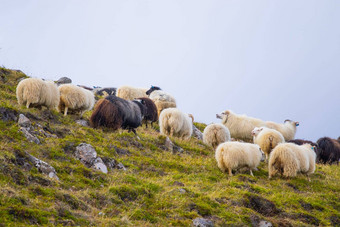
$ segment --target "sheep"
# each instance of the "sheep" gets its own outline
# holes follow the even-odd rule
[[[317,142],[319,150],[319,162],[324,164],[328,163],[333,164],[331,163],[335,163],[339,164],[340,154],[340,144],[339,140],[332,139],[328,137],[321,137]]]
[[[154,86],[151,86],[151,87],[146,93],[149,97],[155,104],[157,108],[158,112],[158,116],[160,116],[161,111],[167,108],[175,108],[177,107],[175,98],[173,97],[169,94],[163,91],[158,87]]]
[[[232,176],[232,170],[247,167],[249,168],[251,176],[254,176],[252,170],[255,170],[260,163],[261,159],[262,159],[263,153],[258,145],[254,144],[237,142],[233,142],[229,141],[230,142],[225,142],[219,145],[216,150],[215,155],[216,160],[219,168],[224,172],[228,170],[229,176]]]
[[[228,128],[221,124],[217,123],[218,124],[211,124],[206,127],[203,132],[203,142],[208,145],[214,147],[212,148],[216,149],[218,145],[224,142],[230,141],[230,133]]]
[[[265,127],[274,129],[280,132],[287,141],[294,138],[296,130],[296,126],[300,123],[289,120],[286,120],[284,124],[280,124],[270,121],[264,121],[260,119],[255,118],[244,115],[240,115],[236,114],[229,110],[228,110],[216,115],[217,118],[222,119],[222,123],[230,130],[231,136],[232,138],[243,140],[247,142],[251,142],[252,140],[251,131],[256,127]]]
[[[72,110],[80,112],[81,117],[85,111],[90,110],[93,108],[95,102],[95,98],[93,92],[90,91],[81,87],[76,86],[71,84],[63,84],[58,87],[58,89],[60,93],[60,102],[58,107],[58,111],[60,112],[64,109],[64,116],[66,116],[69,109]]]
[[[296,127],[299,126],[299,122],[297,122],[290,120],[285,120],[284,123],[280,124],[276,123],[277,122],[267,121],[266,123],[266,127],[274,129],[278,131],[282,134],[286,141],[295,139],[294,138],[296,133]]]
[[[45,81],[41,79],[37,78],[28,78],[20,81],[16,89],[16,95],[19,105],[26,105],[27,109],[31,106],[41,107],[42,106],[46,106],[48,109],[57,108],[59,101],[60,94],[58,90],[57,85],[52,81]]]
[[[310,144],[297,145],[293,143],[283,143],[276,146],[270,154],[268,167],[269,173],[269,179],[271,179],[276,173],[280,172],[282,176],[289,177],[294,177],[300,172],[306,174],[309,181],[309,175],[315,172],[315,165],[316,155],[314,151],[313,152],[314,147]]]
[[[137,99],[133,101],[127,100],[114,96],[110,95],[98,101],[90,118],[90,124],[93,128],[104,127],[110,128],[114,131],[120,128],[125,129],[132,131],[136,134],[135,129],[141,125],[144,116],[146,112],[145,101]]]
[[[285,142],[284,138],[281,133],[273,129],[271,129],[264,127],[256,127],[252,130],[253,140],[254,144],[256,144],[260,146],[261,150],[265,153],[266,157],[266,160],[268,160],[270,152],[273,151],[271,150],[280,143],[284,143]]]
[[[150,121],[152,127],[153,122],[159,121],[158,120],[157,107],[151,99],[142,97],[143,98],[138,98],[139,100],[143,100],[145,104],[146,108],[146,114],[145,114],[143,122],[146,124],[146,128],[147,126],[148,121]]]
[[[146,93],[147,89],[143,88],[137,88],[129,86],[122,86],[118,88],[116,92],[116,96],[122,98],[126,100],[131,100],[131,101],[137,98],[144,97],[148,97],[148,95]]]
[[[256,127],[260,127],[265,126],[265,122],[259,119],[254,118],[246,116],[247,115],[240,115],[236,114],[229,110],[225,111],[220,114],[216,114],[216,118],[222,119],[222,124],[226,126],[229,130],[232,137],[236,139],[240,139],[247,142],[252,142],[253,137],[252,139],[251,131]]]
[[[189,115],[183,113],[179,110],[176,108],[167,108],[160,113],[159,119],[160,133],[164,135],[168,135],[178,137],[182,139],[188,139],[191,137],[193,129],[192,124],[193,124],[192,120],[189,116]]]
[[[308,140],[299,139],[296,139],[287,141],[289,143],[294,143],[298,145],[302,145],[308,143],[306,144],[310,144],[314,147],[314,151],[316,154],[316,161],[319,162],[320,151],[318,146],[319,145],[313,142]]]

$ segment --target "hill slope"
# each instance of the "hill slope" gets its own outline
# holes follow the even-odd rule
[[[266,220],[278,226],[340,225],[340,175],[339,166],[317,165],[316,173],[312,175],[310,183],[305,176],[287,180],[276,178],[268,181],[266,164],[262,163],[252,178],[248,173],[240,173],[230,178],[218,169],[214,157],[214,151],[195,138],[185,141],[170,139],[184,150],[170,151],[165,145],[166,138],[157,131],[158,126],[151,128],[142,127],[137,130],[140,140],[134,134],[124,131],[112,132],[100,129],[94,129],[74,123],[79,117],[72,115],[66,117],[55,111],[32,109],[17,105],[15,90],[18,81],[25,76],[22,72],[0,68],[0,221],[1,225],[102,225],[139,225],[191,225],[196,216],[211,220],[216,226],[227,225],[256,225],[261,220]],[[105,163],[111,164],[107,174],[87,167],[75,157],[76,147],[82,143],[91,144]],[[17,120],[20,112],[31,120],[31,133],[39,139],[40,145],[29,141],[20,130]],[[59,180],[50,178],[37,169],[29,158],[30,154],[54,167]],[[88,112],[84,117],[86,121],[92,113]],[[196,124],[203,131],[204,124]]]

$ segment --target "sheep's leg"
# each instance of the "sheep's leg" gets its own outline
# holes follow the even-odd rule
[[[28,101],[26,104],[27,110],[29,108],[30,104]]]
[[[250,170],[250,175],[253,176],[254,176],[251,168]]]
[[[64,116],[67,116],[68,108],[66,105],[64,111]]]
[[[232,171],[232,169],[230,168],[228,168],[229,175],[230,177],[233,176]]]

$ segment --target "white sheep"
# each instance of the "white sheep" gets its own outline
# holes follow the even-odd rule
[[[129,86],[122,86],[117,89],[117,92],[116,96],[122,98],[126,100],[133,100],[137,98],[148,97],[148,96],[146,93],[146,91],[149,89],[141,88],[137,88]]]
[[[237,142],[232,142],[228,141],[230,142],[225,142],[219,145],[216,150],[215,155],[216,160],[219,168],[224,172],[228,171],[230,176],[232,176],[232,170],[239,169],[244,167],[248,167],[252,176],[253,176],[252,170],[255,170],[258,165],[259,165],[263,155],[263,153],[258,145],[254,144]]]
[[[283,143],[276,146],[271,153],[269,159],[268,167],[269,173],[269,179],[273,177],[275,174],[279,173],[286,177],[294,177],[300,172],[305,174],[309,177],[310,174],[314,173],[315,169],[315,165],[316,155],[314,151],[315,148],[310,144],[297,145],[292,143]]]
[[[203,132],[203,142],[208,145],[213,147],[215,149],[220,144],[224,142],[230,141],[230,133],[228,129],[228,128],[221,124],[217,123],[218,124],[211,124],[206,127]]]
[[[166,135],[178,137],[184,139],[188,139],[191,137],[193,129],[192,124],[192,118],[190,118],[188,114],[185,114],[176,108],[167,108],[161,112],[159,119],[159,125],[161,134]]]
[[[95,101],[94,94],[90,91],[81,87],[76,86],[71,84],[64,84],[58,87],[58,88],[60,92],[60,102],[58,107],[58,111],[60,112],[64,109],[64,116],[66,116],[69,109],[76,111],[79,111],[81,116],[82,116],[85,111],[90,110],[93,108]]]
[[[260,146],[261,150],[265,153],[266,157],[266,160],[268,160],[270,152],[280,143],[284,143],[285,142],[284,138],[281,133],[274,129],[270,129],[265,127],[256,127],[252,130],[253,140],[254,144],[256,144]]]
[[[45,81],[41,79],[37,78],[28,78],[19,82],[19,83],[16,89],[16,95],[19,105],[26,105],[27,108],[29,108],[31,104],[33,106],[45,106],[50,109],[57,108],[59,103],[59,99],[60,95],[56,84],[52,81]]]
[[[220,114],[216,114],[216,118],[223,119],[221,123],[225,125],[229,130],[232,138],[244,140],[243,141],[251,142],[252,141],[252,137],[251,132],[255,127],[260,127],[265,126],[265,121],[244,115],[240,115],[236,114],[229,110],[228,110],[226,111],[225,111]]]
[[[286,141],[294,139],[296,131],[296,127],[299,126],[299,122],[297,122],[289,120],[285,120],[284,123],[279,124],[281,123],[272,122],[270,121],[266,122],[266,127],[274,129],[280,132],[283,136]]]
[[[174,97],[167,93],[163,91],[158,87],[153,86],[145,93],[150,96],[149,97],[155,104],[157,108],[158,114],[159,117],[162,110],[169,108],[176,108],[176,101]]]

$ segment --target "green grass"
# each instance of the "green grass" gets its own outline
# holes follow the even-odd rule
[[[252,178],[247,172],[229,177],[217,168],[213,149],[194,138],[184,141],[174,138],[170,139],[186,152],[175,154],[163,148],[165,137],[159,134],[157,125],[153,128],[140,127],[137,131],[140,140],[134,134],[121,130],[114,132],[104,129],[93,129],[75,124],[75,120],[80,118],[74,115],[65,116],[55,111],[39,110],[34,108],[28,109],[17,104],[15,96],[15,89],[19,79],[26,77],[23,73],[0,68],[0,106],[30,117],[35,128],[39,124],[53,132],[59,138],[49,138],[39,134],[40,145],[28,142],[19,130],[16,121],[4,121],[0,119],[0,223],[6,226],[49,225],[140,226],[163,225],[189,226],[195,217],[203,217],[213,220],[216,226],[231,225],[238,226],[251,225],[251,219],[254,215],[271,222],[277,227],[288,223],[293,226],[309,226],[317,223],[322,226],[339,225],[340,213],[340,175],[339,166],[318,165],[310,183],[302,174],[293,179],[285,179],[275,178],[269,181],[267,167],[263,162]],[[84,142],[91,144],[96,150],[100,157],[111,157],[124,164],[128,170],[110,169],[108,175],[85,167],[73,154],[77,145]],[[16,152],[27,152],[55,167],[60,180],[56,181],[41,173],[33,166],[22,166],[15,156]],[[280,212],[271,217],[261,214],[249,205],[249,196],[255,195],[273,202]],[[202,132],[206,125],[202,123],[194,123]],[[127,154],[119,154],[115,148],[127,150]],[[87,112],[83,119],[88,119],[92,112]],[[51,115],[53,119],[48,119],[47,114]]]

